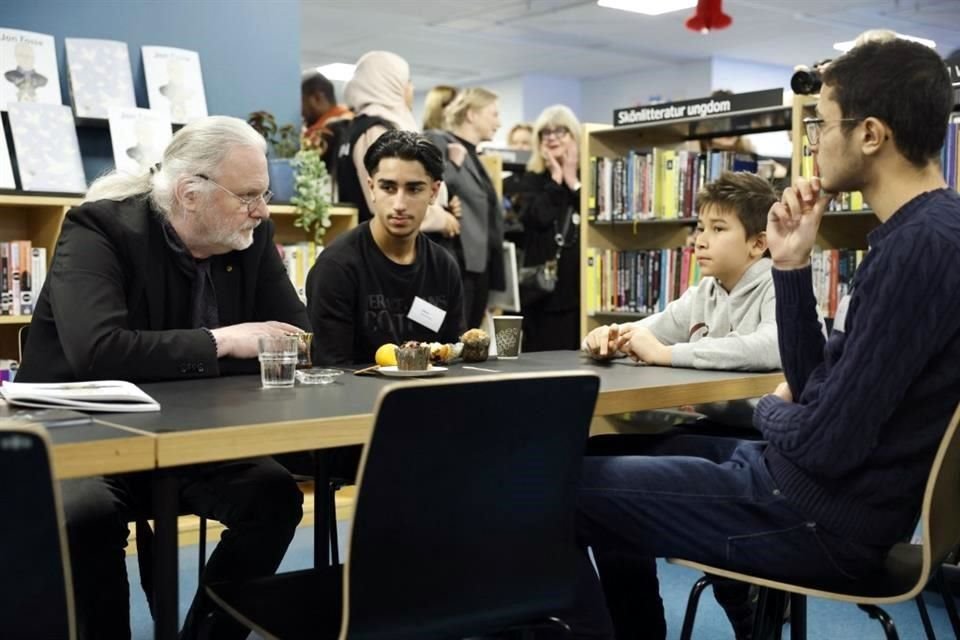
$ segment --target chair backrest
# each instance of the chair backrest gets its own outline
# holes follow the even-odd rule
[[[537,621],[571,603],[575,578],[574,512],[583,454],[600,380],[585,372],[538,375],[490,376],[394,385],[385,389],[378,401],[373,436],[364,451],[344,579],[344,599],[341,638],[360,639],[446,638],[480,634],[514,624]]]
[[[953,415],[943,436],[932,466],[925,489],[921,514],[923,545],[923,561],[922,572],[919,582],[919,589],[926,585],[930,575],[960,541],[960,442],[958,424],[960,424],[960,406],[958,406]]]
[[[48,437],[42,429],[34,426],[18,426],[11,428],[0,424],[0,554],[0,634],[5,638],[75,638],[74,612],[67,548],[58,487],[53,477]]]

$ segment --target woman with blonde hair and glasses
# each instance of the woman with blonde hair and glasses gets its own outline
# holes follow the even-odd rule
[[[457,197],[461,204],[461,234],[451,248],[458,261],[463,279],[464,291],[465,317],[470,328],[480,327],[486,311],[489,289],[505,289],[503,266],[503,212],[498,194],[477,153],[476,146],[481,142],[492,140],[500,125],[498,99],[496,94],[481,88],[470,88],[460,92],[444,111],[445,131],[429,131],[425,134],[440,148],[445,160],[444,179],[451,198]]]
[[[549,294],[527,286],[520,290],[524,317],[523,338],[525,351],[577,349],[579,345],[579,310],[580,300],[579,271],[580,253],[579,249],[580,199],[579,158],[580,123],[572,111],[564,105],[555,105],[546,108],[534,122],[532,141],[534,147],[523,182],[521,199],[524,204],[521,215],[524,231],[522,266],[529,267],[554,264],[557,275],[556,288]]]

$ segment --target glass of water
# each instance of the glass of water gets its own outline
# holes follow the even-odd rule
[[[261,336],[258,340],[259,358],[261,371],[262,387],[267,388],[277,388],[294,386],[296,368],[298,360],[299,337],[295,335],[284,335],[282,336]]]

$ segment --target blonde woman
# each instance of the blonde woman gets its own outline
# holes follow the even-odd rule
[[[524,351],[577,349],[579,345],[579,270],[580,254],[578,241],[580,217],[579,145],[581,126],[573,112],[563,104],[546,107],[534,123],[532,141],[534,148],[521,187],[521,219],[524,225],[523,250],[523,266],[536,266],[557,259],[557,284],[553,292],[538,297],[534,291],[521,292],[524,320]]]
[[[451,197],[457,197],[461,203],[461,235],[451,248],[457,258],[462,273],[464,286],[465,315],[469,327],[479,327],[483,319],[490,288],[501,289],[505,288],[503,268],[503,213],[497,192],[478,156],[476,146],[481,142],[492,140],[500,126],[497,94],[481,88],[470,88],[460,93],[444,111],[446,130],[425,132],[440,149],[445,158],[444,179]]]
[[[455,98],[460,90],[456,87],[445,85],[437,85],[429,90],[425,97],[424,104],[423,131],[436,130],[444,129],[444,110]]]

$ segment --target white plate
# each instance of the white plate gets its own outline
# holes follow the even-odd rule
[[[428,377],[441,375],[447,371],[447,367],[437,366],[432,366],[426,370],[399,370],[397,366],[381,366],[378,370],[379,373],[389,377]]]

